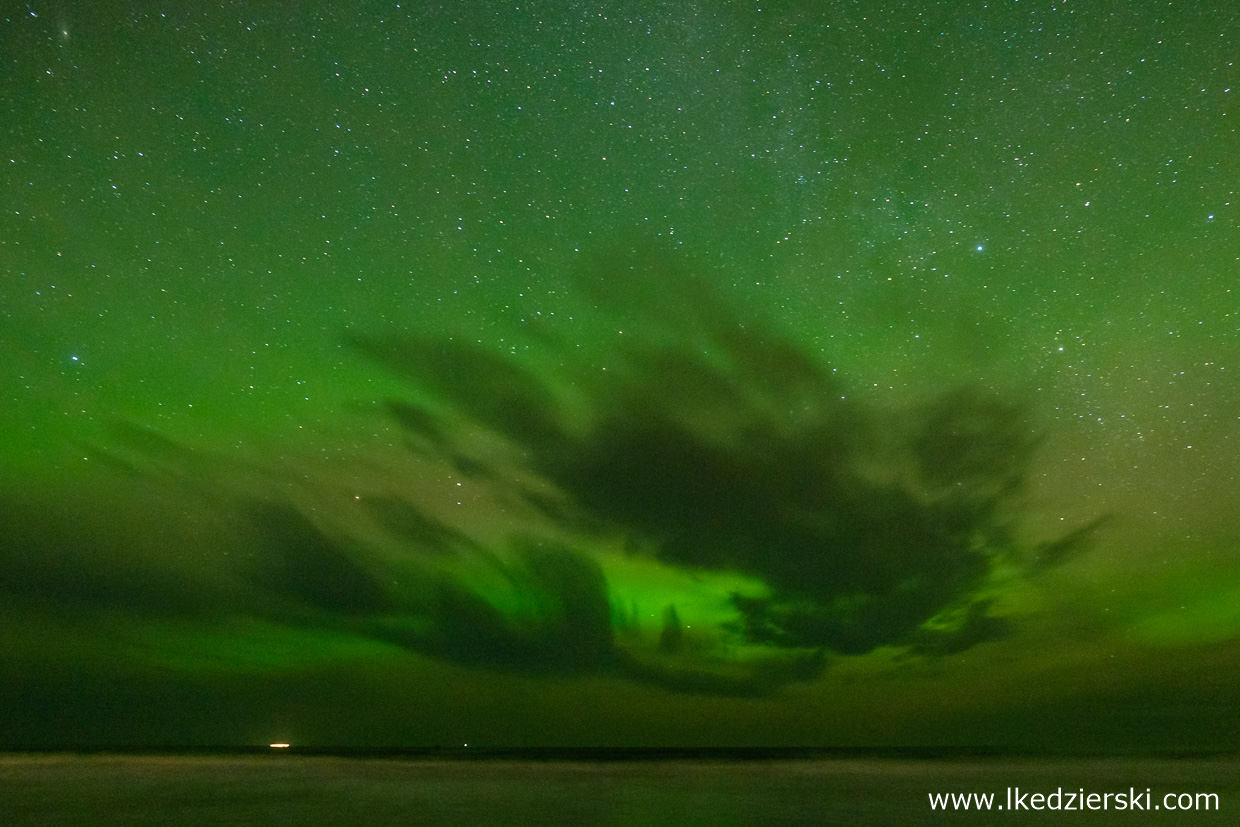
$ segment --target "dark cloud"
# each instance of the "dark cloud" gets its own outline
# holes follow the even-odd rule
[[[858,654],[885,645],[905,645],[923,653],[955,651],[1002,633],[1004,623],[989,615],[982,589],[999,561],[1032,565],[1038,552],[1020,548],[1013,537],[1016,500],[1036,442],[1021,404],[970,388],[954,388],[911,410],[875,410],[853,401],[835,371],[784,336],[742,320],[694,283],[658,267],[612,267],[594,292],[618,333],[600,348],[541,335],[529,343],[536,356],[523,358],[459,337],[392,336],[357,340],[357,349],[406,378],[418,393],[389,406],[415,445],[444,460],[487,474],[496,485],[511,485],[512,469],[489,465],[476,429],[500,438],[523,468],[556,490],[526,489],[527,499],[568,529],[586,525],[627,536],[668,564],[696,569],[743,572],[770,586],[770,596],[735,595],[736,631],[752,644]],[[1077,537],[1043,547],[1043,562],[1064,556]],[[674,648],[676,633],[668,626],[661,639],[663,649]]]
[[[995,571],[1035,571],[1072,556],[1090,537],[1092,526],[1029,549],[1017,542],[1019,492],[1037,442],[1020,403],[969,388],[953,388],[905,409],[876,408],[859,402],[833,368],[773,329],[743,319],[694,281],[662,268],[610,265],[583,293],[598,303],[592,337],[580,343],[545,329],[514,347],[490,349],[475,337],[398,335],[354,340],[357,350],[406,379],[411,393],[386,405],[415,451],[466,474],[499,502],[524,505],[488,540],[471,531],[468,509],[452,522],[392,481],[333,505],[290,484],[293,469],[206,455],[141,428],[117,426],[108,459],[135,491],[124,519],[136,524],[145,490],[161,492],[147,521],[178,513],[169,527],[137,541],[51,517],[41,521],[7,503],[10,532],[0,540],[0,591],[58,604],[63,610],[109,608],[142,615],[228,613],[296,627],[334,629],[462,664],[538,674],[611,673],[681,691],[758,696],[819,675],[832,658],[894,645],[923,656],[944,656],[1003,635],[1009,627],[992,600]],[[688,578],[738,576],[755,586],[720,594],[705,624],[656,589],[642,599],[664,601],[641,615],[618,604],[605,573],[616,542]]]
[[[431,516],[408,500],[393,496],[367,497],[365,501],[367,509],[387,532],[421,550],[428,552],[449,552],[464,553],[479,549],[477,545],[465,535]]]
[[[522,672],[559,673],[590,671],[614,665],[614,650],[606,581],[597,563],[570,549],[539,541],[519,541],[502,562],[495,561],[494,572],[500,575],[509,603],[519,603],[504,610],[478,592],[477,586],[444,575],[436,579],[425,600],[409,605],[403,617],[389,625],[379,622],[377,635],[425,653],[465,663],[501,667]],[[409,617],[425,621],[410,626]]]
[[[392,611],[397,605],[377,580],[374,572],[359,559],[359,550],[329,537],[296,509],[286,504],[264,503],[254,507],[250,521],[257,533],[258,554],[253,555],[247,568],[250,580],[267,595],[279,595],[305,607],[343,615],[363,615]]]
[[[91,506],[76,499],[64,504],[41,492],[23,496],[11,493],[0,500],[0,599],[8,606],[49,606],[62,615],[79,615],[109,611],[123,611],[148,616],[176,616],[209,617],[217,612],[219,594],[194,571],[147,564],[152,560],[143,542],[121,536],[112,527],[83,518],[83,509],[129,524],[132,515],[116,509],[116,501],[105,497]]]

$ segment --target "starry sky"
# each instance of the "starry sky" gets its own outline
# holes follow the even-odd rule
[[[1004,744],[1040,749],[1209,746],[1240,731],[1226,675],[1240,655],[1240,527],[1235,510],[1240,448],[1240,136],[1239,17],[1222,6],[1184,2],[772,3],[12,3],[0,20],[0,590],[5,593],[0,699],[27,713],[0,726],[0,744],[308,742],[333,745],[526,744]]]

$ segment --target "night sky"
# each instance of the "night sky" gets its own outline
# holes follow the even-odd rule
[[[12,3],[0,17],[0,699],[0,747],[110,745],[532,746],[997,745],[1036,750],[1233,747],[1240,730],[1240,481],[1240,135],[1240,16],[1223,4],[1149,2],[393,3],[165,3]]]

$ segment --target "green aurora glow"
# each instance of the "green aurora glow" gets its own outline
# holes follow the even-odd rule
[[[1240,730],[1234,675],[1240,637],[1238,302],[1237,17],[1226,10],[1133,3],[1120,8],[1038,2],[884,8],[845,3],[533,5],[317,4],[318,8],[30,3],[0,18],[0,205],[0,705],[0,747],[149,744],[492,745],[1000,745],[1036,750],[1232,747]]]

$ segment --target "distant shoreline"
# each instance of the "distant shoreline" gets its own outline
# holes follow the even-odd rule
[[[259,746],[179,747],[157,746],[13,747],[0,748],[0,762],[8,758],[33,756],[200,757],[330,757],[354,759],[396,759],[423,760],[618,763],[669,762],[760,762],[861,760],[926,761],[1009,760],[1240,760],[1240,750],[1119,750],[1043,751],[1001,747],[921,746],[889,747],[467,747],[386,748],[263,745]]]

